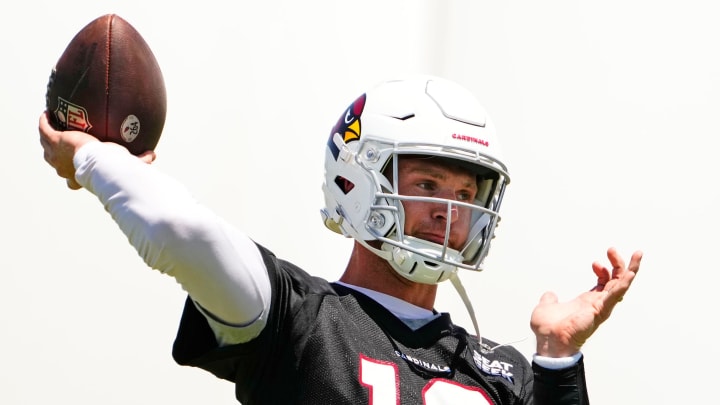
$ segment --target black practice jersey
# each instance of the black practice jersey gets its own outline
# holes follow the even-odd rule
[[[312,276],[293,265],[278,259],[265,249],[260,248],[267,266],[272,288],[272,301],[268,323],[259,336],[248,343],[219,347],[205,318],[188,297],[173,350],[174,357],[179,364],[199,367],[236,384],[236,397],[243,405],[272,404],[355,404],[359,405],[524,404],[542,404],[587,404],[582,359],[575,367],[554,371],[532,365],[514,348],[504,345],[490,352],[481,348],[476,338],[452,323],[449,315],[444,313],[415,331],[375,301],[356,291]],[[483,340],[490,348],[496,344]]]

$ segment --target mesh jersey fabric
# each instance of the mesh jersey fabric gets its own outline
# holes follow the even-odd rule
[[[582,360],[574,367],[559,372],[532,365],[514,348],[504,345],[491,352],[483,351],[476,339],[451,321],[449,314],[444,313],[424,326],[414,331],[376,302],[359,292],[310,275],[292,264],[277,258],[269,251],[259,246],[267,267],[272,287],[272,302],[268,323],[259,336],[247,343],[219,348],[206,320],[188,296],[173,349],[173,355],[178,364],[199,367],[235,384],[236,398],[244,405],[271,404],[429,404],[456,404],[464,400],[476,404],[587,404]],[[533,379],[539,380],[537,400],[533,400]],[[484,339],[489,346],[495,346],[494,342]]]

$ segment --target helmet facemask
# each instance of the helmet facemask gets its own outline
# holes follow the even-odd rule
[[[458,268],[481,271],[483,260],[487,254],[494,231],[499,219],[498,212],[505,184],[497,173],[476,164],[449,158],[446,153],[420,155],[413,153],[413,149],[428,150],[420,145],[404,148],[386,145],[386,150],[392,150],[391,157],[382,172],[372,174],[377,191],[374,197],[375,203],[369,207],[367,220],[363,222],[365,231],[381,244],[379,250],[372,244],[362,243],[375,253],[386,259],[399,274],[413,281],[426,284],[434,284],[447,280]],[[474,199],[466,201],[428,196],[402,194],[397,185],[401,182],[399,163],[404,159],[414,159],[420,165],[440,165],[463,171],[474,177],[477,188]],[[423,239],[407,228],[408,222],[406,205],[421,206],[422,215],[429,223],[424,226],[433,228],[434,238]],[[429,210],[438,211],[438,219],[430,219]]]

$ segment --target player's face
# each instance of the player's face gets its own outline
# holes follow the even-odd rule
[[[403,195],[441,198],[468,203],[472,203],[478,191],[477,187],[476,176],[467,170],[432,158],[425,158],[403,157],[398,162],[398,193]],[[444,244],[447,220],[451,222],[449,246],[457,250],[465,243],[469,230],[471,218],[471,210],[465,207],[454,207],[449,218],[447,204],[412,201],[403,201],[405,216],[405,234],[440,244]]]

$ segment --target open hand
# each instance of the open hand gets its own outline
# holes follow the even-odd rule
[[[581,294],[573,300],[563,303],[558,302],[557,296],[551,292],[546,292],[541,298],[531,317],[531,327],[536,336],[537,342],[537,354],[549,357],[566,357],[577,353],[585,342],[610,315],[617,303],[621,301],[634,279],[639,269],[642,254],[639,250],[633,254],[627,267],[615,248],[610,248],[606,253],[612,267],[609,269],[598,261],[592,264],[593,271],[597,277],[597,284],[589,291]]]

